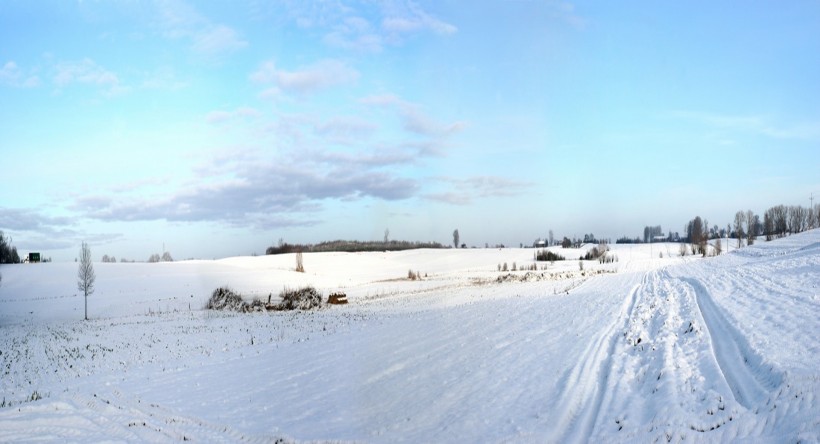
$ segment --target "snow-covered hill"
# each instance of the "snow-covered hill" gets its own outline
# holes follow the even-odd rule
[[[535,271],[497,272],[498,264],[526,266],[533,262],[533,249],[425,250],[385,253],[328,253],[304,255],[306,273],[294,273],[292,255],[154,264],[95,264],[98,290],[88,299],[91,321],[81,322],[83,301],[76,293],[76,264],[3,265],[0,292],[0,441],[67,440],[254,442],[321,440],[458,442],[675,441],[816,441],[820,439],[820,343],[820,229],[712,258],[680,257],[677,244],[612,246],[619,261],[608,265],[586,260],[581,271],[577,258],[587,250],[554,250],[570,259]],[[202,311],[212,289],[226,284],[251,298],[306,284],[348,294],[351,304],[310,312],[238,314]],[[423,281],[404,280],[410,268],[428,276]]]

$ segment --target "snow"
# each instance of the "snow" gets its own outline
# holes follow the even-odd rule
[[[498,264],[532,265],[534,249],[456,249],[366,253],[304,254],[305,273],[294,273],[294,255],[150,264],[95,264],[97,290],[88,300],[90,321],[82,321],[84,299],[76,294],[76,263],[3,265],[0,292],[0,441],[151,441],[262,442],[287,441],[444,442],[732,441],[820,441],[820,343],[820,229],[706,258],[679,255],[678,244],[612,245],[618,263],[578,262],[590,245],[577,249],[553,248],[569,260],[538,264],[538,271],[497,272]],[[344,291],[351,303],[309,312],[227,313],[202,310],[213,289],[224,284],[251,299],[310,283],[325,293]],[[410,268],[426,277],[419,282],[405,279]]]

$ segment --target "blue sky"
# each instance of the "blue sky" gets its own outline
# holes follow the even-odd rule
[[[721,2],[385,1],[222,1],[7,2],[0,4],[0,145],[4,185],[0,189],[0,227],[22,252],[39,251],[58,260],[74,260],[82,240],[90,243],[94,254],[142,260],[165,247],[176,258],[209,258],[258,253],[281,238],[293,243],[335,239],[381,239],[386,228],[395,239],[449,242],[456,227],[467,245],[528,243],[552,229],[557,236],[639,237],[645,224],[678,231],[696,214],[724,227],[739,208],[761,212],[775,204],[808,204],[812,192],[820,197],[820,144],[820,5],[816,2]]]

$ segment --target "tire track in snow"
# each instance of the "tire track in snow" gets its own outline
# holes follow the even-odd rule
[[[710,338],[711,348],[722,374],[734,396],[736,401],[747,409],[752,410],[770,397],[771,392],[779,386],[782,380],[781,376],[772,374],[767,378],[761,375],[761,357],[752,351],[742,334],[738,331],[728,322],[714,302],[708,291],[700,282],[693,278],[679,278],[693,289],[696,295],[697,306],[705,322]]]
[[[561,393],[558,404],[568,406],[556,424],[555,433],[549,441],[554,442],[587,442],[596,423],[610,375],[614,350],[623,330],[631,317],[641,288],[646,282],[648,274],[644,274],[641,284],[635,285],[628,294],[617,317],[585,350],[578,363],[563,381],[564,387]]]

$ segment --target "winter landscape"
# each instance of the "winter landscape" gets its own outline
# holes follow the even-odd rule
[[[820,442],[820,38],[820,1],[580,2],[572,0],[75,0],[0,0],[0,442],[342,442],[395,443]]]
[[[384,442],[470,442],[699,441],[812,442],[820,439],[820,292],[820,229],[731,251],[718,257],[679,256],[676,244],[612,245],[618,263],[574,260],[538,263],[538,271],[498,271],[499,264],[533,265],[533,249],[441,249],[388,252],[305,254],[305,273],[295,272],[293,254],[151,264],[96,264],[97,289],[89,301],[90,321],[82,322],[83,297],[66,290],[76,278],[76,263],[4,265],[0,309],[3,407],[0,411],[0,441],[68,440],[252,442],[349,441]],[[310,311],[230,312],[203,309],[214,288],[225,285],[240,293],[259,296],[309,284],[325,293],[345,292],[350,303]],[[551,251],[579,256],[591,246]],[[419,280],[407,279],[408,268],[424,276]]]

